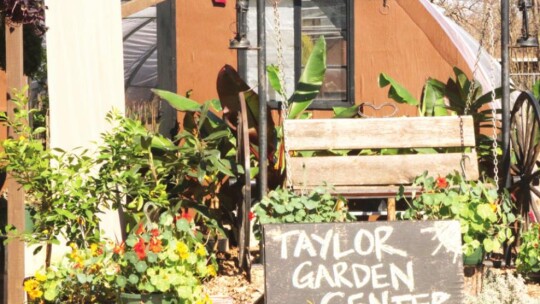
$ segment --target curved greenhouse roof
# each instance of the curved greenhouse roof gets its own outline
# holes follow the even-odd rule
[[[157,44],[156,11],[156,7],[150,7],[138,13],[123,19],[123,36],[124,58],[124,72],[126,96],[126,102],[131,103],[145,101],[149,101],[153,99],[153,95],[150,89],[157,87]]]

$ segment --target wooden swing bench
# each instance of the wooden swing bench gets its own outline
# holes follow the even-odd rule
[[[471,116],[445,116],[441,117],[406,117],[351,119],[308,119],[284,120],[284,133],[288,151],[291,155],[287,169],[290,173],[292,186],[295,191],[310,190],[325,184],[333,187],[332,192],[348,198],[388,198],[388,220],[395,220],[395,197],[401,184],[405,186],[405,193],[410,195],[414,190],[411,186],[415,178],[426,171],[432,176],[444,176],[455,171],[462,172],[469,181],[479,179],[473,120]],[[305,151],[352,150],[376,151],[399,148],[401,154],[391,155],[374,154],[370,155],[322,156],[303,157],[294,152]],[[454,152],[424,154],[417,151],[423,148],[450,148]]]

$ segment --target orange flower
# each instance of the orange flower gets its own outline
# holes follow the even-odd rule
[[[139,238],[139,242],[136,244],[135,244],[133,248],[139,259],[140,260],[144,260],[146,257],[146,247],[143,239],[141,238]]]
[[[152,237],[149,243],[149,250],[155,253],[157,253],[161,252],[162,248],[162,246],[161,239],[160,241],[159,239]]]
[[[438,177],[436,180],[436,187],[442,189],[443,189],[448,187],[448,183],[445,177]]]
[[[123,242],[120,244],[115,245],[114,249],[113,250],[114,253],[117,254],[121,255],[125,253],[125,242]]]
[[[155,237],[159,236],[159,230],[157,229],[152,229],[151,232],[150,232],[153,237]]]
[[[140,223],[138,228],[136,232],[137,235],[140,235],[145,232],[145,229],[143,224],[141,223]]]

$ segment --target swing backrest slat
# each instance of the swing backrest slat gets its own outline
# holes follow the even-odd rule
[[[399,185],[411,185],[416,177],[427,171],[431,176],[444,176],[455,171],[463,173],[468,180],[475,180],[479,179],[473,120],[470,116],[446,116],[442,117],[414,117],[351,119],[323,119],[289,120],[284,121],[285,139],[288,150],[291,155],[287,168],[290,172],[293,189],[310,189],[326,184],[333,186],[335,192],[349,196],[359,197],[388,196],[395,195]],[[342,156],[324,152],[329,151],[339,152],[355,151]],[[305,157],[308,151],[320,151],[313,156]],[[321,154],[332,154],[328,156],[321,156]],[[395,150],[384,149],[398,149],[397,155]]]

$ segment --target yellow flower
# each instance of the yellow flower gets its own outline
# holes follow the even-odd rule
[[[494,203],[490,203],[490,206],[494,213],[495,212],[497,211],[497,207],[498,207],[496,203],[492,202]]]
[[[217,273],[216,269],[214,265],[208,265],[207,267],[207,271],[210,277],[211,276],[216,276],[217,274]]]
[[[179,255],[182,259],[187,259],[189,256],[189,250],[188,246],[184,243],[182,242],[178,242],[176,246],[176,249]]]
[[[38,270],[35,274],[35,276],[36,280],[40,282],[44,282],[47,278],[46,275],[45,275],[40,272]]]
[[[96,256],[98,251],[99,247],[97,244],[93,243],[90,246],[90,250],[93,256]]]
[[[24,282],[24,291],[27,292],[27,293],[31,300],[38,298],[40,298],[43,294],[43,293],[39,288],[39,282],[35,279],[29,279]]]
[[[27,139],[25,137],[21,135],[20,137],[19,135],[19,141],[23,141]]]
[[[204,246],[205,245],[199,244],[197,244],[196,254],[202,257],[205,256],[206,256],[206,250]]]
[[[204,298],[200,299],[197,300],[195,304],[211,304],[213,303],[212,299],[207,295],[209,294],[205,294]]]

